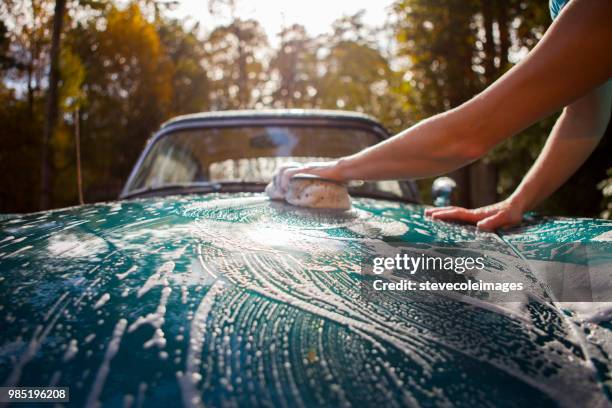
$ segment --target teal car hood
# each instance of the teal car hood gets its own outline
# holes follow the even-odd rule
[[[423,207],[371,199],[356,199],[352,211],[341,213],[301,209],[251,194],[164,197],[84,206],[0,219],[0,383],[11,386],[70,386],[72,404],[91,406],[121,406],[126,405],[167,406],[243,405],[306,406],[369,405],[399,406],[562,405],[607,406],[610,376],[610,326],[604,317],[596,324],[582,321],[571,307],[554,301],[533,270],[517,267],[513,259],[552,264],[549,242],[609,241],[611,223],[593,220],[546,220],[499,235],[476,232],[472,226],[433,222],[423,217]],[[503,257],[501,271],[528,282],[532,294],[511,304],[438,295],[426,300],[400,298],[389,292],[370,299],[363,292],[361,268],[370,255],[386,252],[396,243],[469,242]]]

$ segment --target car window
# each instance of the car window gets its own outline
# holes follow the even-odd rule
[[[368,129],[355,127],[313,126],[243,126],[179,130],[159,138],[149,150],[135,174],[128,188],[128,192],[179,184],[186,185],[207,182],[246,182],[265,183],[269,182],[275,170],[281,165],[288,162],[306,163],[312,161],[325,161],[355,153],[380,141],[380,136]],[[401,197],[404,191],[400,183],[393,181],[355,184],[351,187],[364,192],[381,192]]]

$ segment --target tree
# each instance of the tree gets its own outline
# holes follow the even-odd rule
[[[332,26],[332,34],[319,38],[319,69],[322,73],[316,83],[318,91],[316,98],[316,106],[331,109],[348,109],[366,113],[376,117],[392,130],[399,130],[408,124],[407,115],[405,111],[405,97],[399,92],[402,85],[402,74],[392,69],[389,61],[377,47],[376,30],[365,25],[362,20],[364,12],[359,12],[353,15],[343,17],[335,21]]]
[[[210,103],[209,98],[210,86],[204,66],[206,55],[203,43],[196,35],[199,25],[194,26],[190,31],[186,31],[181,22],[176,20],[168,21],[162,19],[158,21],[158,33],[166,55],[172,66],[172,98],[170,108],[171,115],[175,115],[203,111],[209,109]]]
[[[477,9],[477,2],[473,0],[401,0],[394,5],[394,9],[398,16],[395,29],[398,43],[398,55],[408,60],[407,74],[412,91],[409,97],[411,107],[415,108],[414,117],[424,118],[460,105],[476,93],[479,88],[479,78],[473,66],[473,60],[476,53],[475,44],[477,33],[477,27],[473,22]],[[458,183],[458,204],[471,207],[470,192],[470,176],[468,168],[462,168],[450,174]]]
[[[5,23],[2,21],[0,21],[0,71],[5,71],[11,68],[16,66],[16,62],[14,58],[10,54],[9,50],[10,40],[8,37],[8,30]]]
[[[0,3],[0,13],[6,17],[6,22],[11,21],[12,29],[7,32],[7,39],[11,45],[7,50],[6,56],[12,62],[6,74],[13,81],[23,83],[27,91],[28,110],[32,121],[34,118],[35,102],[42,90],[44,77],[48,71],[49,63],[48,55],[50,39],[48,26],[52,24],[54,5],[50,0],[32,0],[28,2],[9,0]]]
[[[267,50],[267,39],[263,30],[257,21],[236,18],[227,25],[220,26],[213,30],[206,42],[207,58],[207,65],[211,87],[211,106],[215,109],[241,109],[253,107],[262,95],[262,89],[267,77],[261,54]]]
[[[81,89],[85,98],[81,111],[82,156],[85,164],[83,172],[86,194],[90,200],[111,199],[116,196],[146,140],[162,121],[169,117],[173,101],[172,81],[175,71],[171,59],[167,55],[155,26],[144,17],[138,5],[132,3],[122,10],[113,6],[104,11],[101,18],[89,20],[73,29],[69,38],[69,46],[82,62],[86,72]],[[101,20],[105,23],[101,31],[99,24]]]
[[[313,106],[314,98],[318,91],[316,87],[317,75],[317,44],[315,40],[307,35],[305,28],[301,25],[296,24],[283,28],[278,35],[281,41],[279,47],[270,64],[270,72],[278,84],[271,97],[275,107],[294,108],[305,108]]]
[[[59,57],[61,49],[61,37],[66,1],[64,0],[56,0],[53,21],[53,27],[51,40],[50,63],[47,95],[45,106],[45,119],[43,131],[41,171],[41,198],[40,205],[41,209],[47,209],[49,205],[51,190],[51,186],[52,168],[50,160],[51,150],[50,140],[56,128],[58,116],[58,96],[57,92],[59,79]]]

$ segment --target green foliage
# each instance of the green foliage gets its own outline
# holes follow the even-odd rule
[[[257,21],[251,20],[234,19],[230,24],[215,28],[207,40],[206,49],[208,54],[207,65],[211,82],[211,107],[216,110],[247,108],[253,106],[260,98],[262,94],[262,88],[267,78],[263,63],[256,53],[267,46],[267,39],[263,30]]]
[[[499,170],[498,192],[501,196],[507,196],[511,194],[518,185],[539,154],[550,131],[558,115],[555,115],[535,124],[518,135],[503,142],[493,150],[487,159],[496,165]]]
[[[274,107],[291,108],[306,108],[316,106],[315,97],[318,91],[317,86],[318,74],[317,70],[318,64],[317,53],[318,45],[315,39],[308,36],[303,26],[296,24],[289,27],[283,28],[278,35],[281,41],[279,48],[270,63],[270,71],[273,75],[278,77],[278,85],[266,102],[270,102]]]
[[[80,59],[86,70],[86,75],[81,88],[86,96],[82,109],[82,133],[83,161],[86,165],[84,174],[85,196],[95,200],[108,198],[108,190],[117,191],[148,137],[170,112],[173,95],[172,83],[174,67],[168,58],[155,26],[146,19],[137,5],[132,4],[123,10],[112,7],[106,13],[103,30],[98,29],[101,20],[92,20],[72,31],[66,43]]]
[[[170,109],[172,115],[191,113],[205,110],[209,108],[209,97],[210,85],[207,77],[207,73],[203,66],[202,62],[206,57],[206,52],[203,43],[196,36],[197,26],[187,32],[180,21],[169,21],[158,25],[159,37],[165,51],[165,56],[170,62],[173,68],[171,85],[173,96]]]
[[[73,112],[81,106],[84,102],[85,95],[82,90],[82,85],[84,81],[86,72],[80,58],[68,47],[64,47],[61,52],[60,63],[60,67],[61,79],[59,93],[61,105],[61,110],[66,113]]]
[[[391,130],[398,131],[405,127],[409,122],[405,107],[409,85],[402,80],[401,74],[391,68],[389,59],[377,48],[376,31],[366,26],[362,20],[364,14],[360,12],[354,15],[344,17],[334,22],[332,34],[316,38],[308,37],[303,27],[296,25],[283,29],[280,34],[281,44],[271,62],[270,69],[272,75],[278,76],[278,86],[272,94],[272,105],[278,107],[342,109],[364,112],[376,117]]]
[[[471,22],[477,11],[476,1],[456,0],[401,0],[394,5],[394,10],[397,14],[396,33],[398,44],[398,55],[408,60],[408,75],[412,90],[409,96],[410,106],[415,112],[416,118],[424,118],[458,105],[473,95],[477,89],[477,75],[472,66],[472,60],[476,51],[475,47],[477,26]]]

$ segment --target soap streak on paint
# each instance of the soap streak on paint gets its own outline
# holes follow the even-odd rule
[[[69,303],[70,299],[68,299],[54,315],[50,322],[45,326],[39,325],[37,326],[25,352],[20,357],[16,364],[15,364],[11,373],[3,385],[5,387],[14,387],[18,385],[24,368],[35,356],[43,343],[56,324],[63,311],[65,310]]]
[[[200,244],[198,244],[197,247],[197,254],[199,262],[203,269],[215,279],[219,277],[207,267],[202,255],[202,249]]]
[[[71,339],[66,349],[66,351],[63,357],[63,362],[67,362],[73,359],[74,357],[78,352],[78,343],[76,339]]]
[[[107,377],[110,372],[110,363],[119,350],[121,339],[125,331],[127,324],[127,320],[122,318],[117,323],[114,329],[101,365],[98,370],[97,374],[87,399],[86,406],[89,407],[100,407],[99,397],[103,389]]]
[[[134,331],[144,324],[150,324],[154,329],[154,336],[143,345],[145,349],[149,348],[154,345],[158,346],[158,348],[163,349],[166,344],[166,339],[162,327],[165,321],[165,316],[169,295],[170,297],[171,289],[169,286],[165,286],[162,290],[160,300],[157,308],[155,312],[151,313],[144,317],[140,316],[136,321],[129,326],[128,331],[130,333]]]
[[[51,307],[46,313],[44,317],[43,316],[43,321],[46,321],[52,316],[59,305],[68,295],[68,292],[64,292]]]
[[[168,275],[174,271],[175,263],[172,261],[167,261],[159,267],[155,273],[149,277],[142,287],[137,291],[137,296],[140,297],[147,293],[151,289],[155,286],[159,285],[168,286]]]
[[[185,372],[177,374],[180,387],[182,392],[183,402],[184,406],[197,407],[204,407],[197,388],[197,384],[201,378],[200,369],[204,339],[206,328],[206,322],[216,296],[222,289],[222,283],[215,282],[208,290],[200,302],[191,323],[189,344],[187,354]]]
[[[125,272],[116,274],[116,275],[119,280],[123,280],[124,279],[129,275],[137,270],[137,266],[135,265],[133,266]]]
[[[108,293],[104,293],[98,300],[93,307],[94,309],[95,310],[96,310],[104,306],[110,299],[110,294]]]
[[[7,258],[14,257],[17,255],[29,250],[33,248],[33,246],[31,245],[26,245],[6,255],[2,256],[2,258]]]

